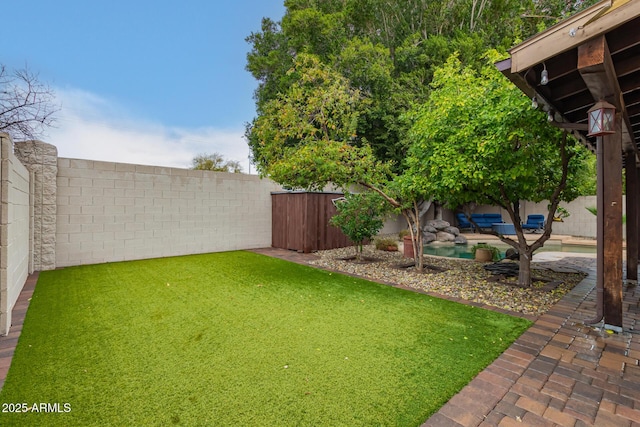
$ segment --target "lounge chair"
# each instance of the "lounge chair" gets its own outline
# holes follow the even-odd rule
[[[493,213],[477,214],[473,213],[471,217],[472,220],[477,224],[478,228],[483,229],[492,229],[493,224],[503,223],[504,222],[500,213]]]
[[[458,223],[458,227],[460,230],[465,229],[472,229],[472,224],[471,224],[463,213],[456,213],[456,218]]]
[[[528,215],[526,223],[522,223],[522,229],[526,231],[527,230],[532,231],[530,232],[535,232],[544,228],[545,219],[544,215],[538,214],[532,214]]]

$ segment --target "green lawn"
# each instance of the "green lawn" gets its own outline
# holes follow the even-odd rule
[[[60,412],[0,413],[0,425],[120,426],[147,425],[296,426],[419,425],[494,359],[530,325],[528,321],[334,273],[319,270],[248,252],[221,253],[67,268],[41,273],[13,362],[0,397],[1,403],[58,404]]]

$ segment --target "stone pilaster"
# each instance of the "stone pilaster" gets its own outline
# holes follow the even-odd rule
[[[56,259],[55,250],[56,246],[57,200],[57,165],[58,155],[56,146],[39,141],[14,142],[14,150],[17,157],[33,175],[34,179],[33,187],[34,191],[33,200],[33,257],[34,269],[38,271],[56,269]]]

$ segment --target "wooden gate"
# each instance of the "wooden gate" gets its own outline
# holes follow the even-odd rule
[[[329,220],[337,211],[332,200],[342,197],[343,193],[295,192],[272,192],[272,247],[281,248],[308,253],[317,250],[333,249],[352,245],[348,238],[336,227],[330,225]]]

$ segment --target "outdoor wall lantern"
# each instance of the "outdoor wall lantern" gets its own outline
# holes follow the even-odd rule
[[[601,100],[588,110],[588,136],[601,136],[615,133],[615,113],[616,111],[615,106]]]

